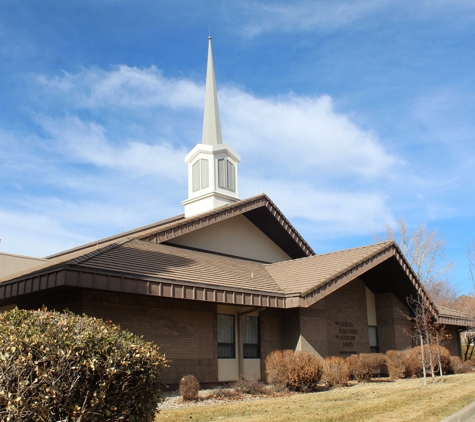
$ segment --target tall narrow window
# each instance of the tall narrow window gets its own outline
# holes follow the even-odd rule
[[[234,191],[235,189],[234,165],[229,161],[227,161],[226,176],[226,188],[229,190]]]
[[[192,188],[193,192],[209,187],[209,161],[205,159],[199,159],[193,164],[192,169]]]
[[[218,159],[218,187],[230,190],[235,192],[235,168],[234,164],[230,161],[226,159]]]
[[[223,359],[235,359],[235,346],[234,315],[219,314],[217,315],[218,347],[218,358]]]
[[[259,330],[259,317],[249,317],[245,316],[242,321],[243,325],[243,358],[260,358]]]
[[[375,326],[370,326],[368,327],[369,331],[369,340],[370,352],[373,353],[378,353],[378,344],[377,331],[377,327]]]

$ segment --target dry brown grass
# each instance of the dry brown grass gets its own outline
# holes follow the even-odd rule
[[[186,408],[162,411],[155,421],[168,421],[246,421],[261,422],[294,420],[303,421],[375,421],[416,421],[435,422],[455,412],[472,402],[475,395],[475,373],[446,376],[444,382],[423,387],[421,379],[402,380],[380,383],[374,382],[323,392],[303,394],[296,394],[286,397],[264,399],[248,402]]]

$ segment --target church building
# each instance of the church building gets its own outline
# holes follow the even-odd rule
[[[299,350],[325,357],[411,348],[411,323],[403,314],[409,314],[407,298],[419,295],[426,299],[450,335],[446,345],[454,356],[461,353],[459,332],[474,324],[468,315],[434,306],[397,244],[391,241],[318,255],[266,194],[240,200],[238,192],[240,155],[222,139],[211,42],[209,38],[202,142],[195,146],[185,158],[188,169],[188,198],[183,201],[184,214],[38,259],[0,253],[0,311],[13,308],[36,309],[43,305],[56,310],[68,309],[74,312],[106,319],[158,345],[172,364],[164,372],[163,382],[175,385],[183,375],[194,374],[201,383],[233,381],[240,377],[265,378],[265,358],[271,351],[286,349]]]

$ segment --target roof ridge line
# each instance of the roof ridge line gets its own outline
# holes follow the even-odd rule
[[[131,237],[126,237],[128,238],[118,240],[118,241],[97,249],[93,251],[72,259],[70,261],[66,261],[66,263],[73,264],[81,264],[105,252],[115,248],[131,241],[135,239]]]
[[[299,261],[308,259],[330,255],[343,252],[366,248],[373,246],[386,244],[389,246],[395,244],[395,242],[391,240],[380,242],[379,242],[372,244],[339,250],[315,255],[298,258],[292,260],[288,260],[276,262],[275,263],[265,264],[267,266],[276,266],[280,264],[287,264],[291,262]]]

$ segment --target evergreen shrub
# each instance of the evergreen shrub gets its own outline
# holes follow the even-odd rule
[[[83,422],[136,421],[149,422],[154,421],[162,391],[160,379],[161,371],[167,364],[165,356],[159,352],[158,347],[114,325],[95,318],[67,313],[50,312],[45,309],[33,311],[15,309],[0,314],[0,421],[79,421]]]

